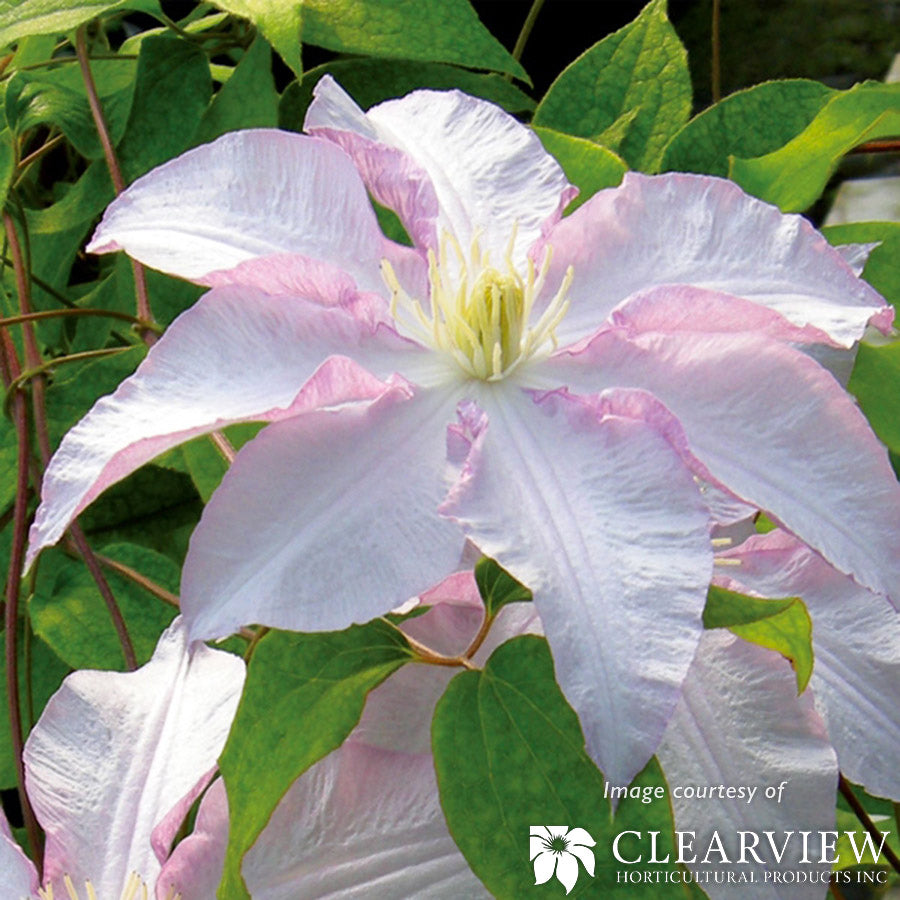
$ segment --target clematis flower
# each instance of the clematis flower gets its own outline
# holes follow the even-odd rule
[[[244,419],[273,423],[239,453],[193,535],[182,583],[183,610],[193,638],[219,637],[250,621],[295,630],[334,629],[381,614],[453,570],[463,535],[531,588],[555,657],[560,685],[585,724],[589,751],[610,780],[627,783],[652,754],[671,716],[702,632],[701,615],[712,570],[708,498],[723,494],[762,509],[864,587],[890,596],[900,582],[900,492],[884,450],[839,384],[795,344],[851,347],[870,322],[887,331],[893,312],[807,222],[747,196],[729,181],[690,175],[627,175],[620,187],[600,192],[567,218],[560,216],[575,192],[534,133],[491,104],[454,92],[419,91],[364,112],[328,77],[319,83],[305,123],[309,136],[266,130],[233,133],[187,153],[139,179],[109,207],[88,249],[98,253],[122,249],[146,264],[214,287],[172,325],[138,370],[67,435],[48,469],[29,556],[58,539],[70,520],[105,488],[169,446]],[[400,246],[381,234],[368,195],[397,213],[415,246]]]
[[[47,705],[25,746],[26,788],[37,817],[47,836],[42,877],[13,841],[6,822],[0,813],[0,896],[7,898],[90,898],[134,900],[147,897],[161,870],[175,835],[193,802],[211,780],[236,709],[244,679],[244,662],[234,655],[200,645],[190,646],[183,623],[178,618],[161,637],[151,661],[133,673],[79,671],[69,675]],[[162,900],[177,897],[176,888],[156,895]],[[190,874],[177,889],[192,887]]]

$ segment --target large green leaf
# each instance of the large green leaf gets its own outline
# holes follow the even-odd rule
[[[498,900],[521,900],[534,892],[534,872],[529,857],[529,828],[547,824],[586,829],[595,841],[596,876],[592,879],[583,869],[569,897],[657,898],[659,885],[619,883],[617,872],[622,867],[611,854],[612,839],[622,830],[658,831],[660,858],[673,850],[673,826],[664,780],[654,760],[631,786],[636,796],[621,801],[613,819],[602,776],[586,753],[579,721],[556,685],[550,652],[544,638],[523,636],[507,642],[494,651],[483,671],[467,671],[454,678],[435,709],[432,731],[435,765],[442,804],[450,831],[474,872]]]
[[[279,98],[272,73],[270,48],[262,39],[257,38],[244,55],[228,80],[222,87],[206,111],[194,137],[194,143],[208,142],[229,131],[247,128],[275,127],[278,123],[278,110]]]
[[[167,35],[149,38],[142,43],[139,57],[132,111],[122,140],[118,147],[119,158],[125,180],[129,183],[152,168],[187,149],[212,96],[212,85],[207,58],[199,46]]]
[[[89,105],[83,79],[77,66],[65,65],[57,68],[15,73],[8,83],[5,98],[6,117],[11,128],[22,134],[40,124],[58,125],[81,156],[100,159],[103,153]],[[104,117],[114,144],[122,137],[131,107],[135,73],[134,60],[123,58],[116,60],[95,60],[92,64],[92,73],[104,112]]]
[[[895,453],[900,453],[900,340],[887,344],[871,344],[864,342],[860,344],[848,388],[857,399],[878,437]]]
[[[108,670],[123,669],[125,662],[122,649],[105,604],[92,577],[82,562],[73,559],[57,576],[51,590],[39,590],[29,599],[29,611],[35,632],[50,646],[59,657],[75,669],[90,668]],[[111,570],[105,570],[104,574],[115,597],[133,644],[138,663],[142,664],[151,658],[160,635],[176,616],[177,610],[154,596],[131,580]],[[172,560],[147,548],[129,544],[117,544],[104,547],[103,554],[131,568],[173,593],[178,590],[179,568]]]
[[[591,141],[543,127],[535,127],[535,131],[547,151],[556,158],[562,167],[569,181],[579,188],[580,194],[568,209],[572,211],[602,189],[618,185],[628,168],[625,162],[612,151]]]
[[[821,230],[832,245],[855,243],[871,243],[878,242],[879,246],[875,247],[870,253],[862,276],[893,305],[900,310],[900,222],[868,222],[826,226]]]
[[[303,40],[338,52],[447,63],[511,74],[527,81],[528,77],[524,69],[483,25],[468,0],[303,0]]]
[[[302,73],[301,48],[300,37],[304,3],[303,0],[214,0],[217,6],[240,17],[247,18],[256,25],[290,68],[299,77]]]
[[[813,670],[812,622],[805,604],[799,597],[773,599],[752,597],[713,585],[709,590],[703,618],[705,628],[727,628],[743,639],[775,651],[787,658],[795,671],[799,692],[805,690]]]
[[[733,94],[700,113],[674,135],[665,148],[660,169],[693,172],[727,177],[729,169],[729,156],[750,157],[761,156],[778,149],[806,128],[835,91],[817,81],[792,79],[764,83]]]
[[[783,211],[803,211],[819,197],[842,156],[854,147],[868,140],[900,134],[900,84],[865,83],[833,96],[805,129],[787,144],[771,153],[751,159],[733,158],[729,175],[749,192],[779,206]]]
[[[307,71],[300,81],[292,82],[283,93],[279,110],[279,126],[301,132],[306,111],[312,99],[313,89],[323,75],[331,74],[364,110],[387,99],[402,96],[416,89],[427,88],[439,90],[457,88],[467,93],[493,102],[511,112],[529,112],[534,109],[534,100],[499,75],[478,73],[456,66],[418,61],[358,58],[331,62]]]
[[[658,166],[665,144],[687,122],[691,105],[691,86],[685,50],[667,18],[665,0],[651,0],[635,21],[597,43],[565,69],[552,85],[536,110],[533,123],[599,142],[604,134],[615,137],[616,149],[631,167],[653,172]]]
[[[250,663],[245,688],[232,730],[219,764],[228,790],[231,825],[225,867],[218,897],[229,900],[249,897],[240,872],[242,857],[253,844],[286,791],[305,770],[341,744],[359,720],[368,692],[413,657],[400,631],[388,624],[378,620],[338,632],[307,634],[271,632],[260,641]]]
[[[126,6],[125,0],[75,0],[0,0],[0,48],[28,36],[64,33],[103,13]]]

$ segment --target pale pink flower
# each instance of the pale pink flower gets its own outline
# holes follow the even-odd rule
[[[183,608],[193,638],[219,637],[250,621],[296,630],[334,629],[381,614],[436,581],[455,566],[463,535],[532,588],[555,658],[559,683],[584,723],[590,752],[610,779],[627,782],[651,755],[665,729],[702,632],[701,615],[712,570],[707,499],[722,491],[762,509],[862,585],[890,596],[900,581],[900,492],[883,448],[833,377],[794,345],[852,346],[869,322],[888,330],[893,311],[853,270],[860,253],[835,251],[802,217],[784,215],[719,178],[628,174],[620,187],[599,193],[566,219],[560,215],[575,192],[534,134],[495,106],[456,92],[416,92],[363,113],[331,79],[322,80],[307,118],[308,136],[272,131],[238,132],[190,152],[141,178],[110,206],[88,249],[99,252],[123,249],[147,264],[215,288],[173,324],[138,371],[69,433],[51,463],[32,535],[31,559],[106,487],[170,446],[235,421],[273,422],[240,452],[193,536],[183,575]],[[416,247],[395,245],[380,232],[367,194],[398,213]]]
[[[28,796],[47,838],[42,876],[12,840],[5,818],[0,813],[0,895],[4,898],[37,898],[98,897],[102,900],[146,896],[141,889],[152,891],[182,821],[213,775],[235,712],[244,681],[244,662],[234,655],[197,644],[190,646],[180,618],[161,637],[151,661],[132,673],[79,671],[69,675],[49,702],[26,742],[24,758]],[[174,895],[168,891],[159,894],[160,900]],[[190,876],[179,888],[191,886]]]

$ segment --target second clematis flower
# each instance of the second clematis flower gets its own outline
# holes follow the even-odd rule
[[[759,508],[861,585],[895,599],[900,577],[900,491],[884,451],[856,406],[829,373],[796,345],[853,346],[869,323],[888,331],[893,312],[854,270],[860,253],[833,249],[803,218],[783,214],[724,180],[686,175],[627,175],[620,187],[600,192],[565,219],[561,217],[576,191],[533,132],[493,105],[457,92],[420,91],[362,112],[333,80],[320,81],[302,135],[269,130],[237,132],[185,154],[138,180],[108,208],[88,250],[126,252],[146,264],[214,288],[171,326],[140,368],[66,436],[48,470],[29,557],[58,539],[74,516],[110,485],[170,446],[237,421],[273,423],[240,452],[194,533],[183,576],[182,605],[192,638],[218,638],[250,622],[294,630],[335,629],[382,614],[453,570],[464,536],[533,590],[563,691],[583,721],[589,751],[611,781],[627,783],[653,753],[670,718],[702,633],[701,618],[713,565],[710,506],[726,496]],[[398,215],[414,246],[401,246],[382,235],[369,196]]]

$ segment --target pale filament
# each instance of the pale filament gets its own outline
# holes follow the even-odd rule
[[[148,887],[136,872],[132,872],[127,879],[119,900],[149,900],[149,894]],[[66,892],[66,897],[60,896],[58,900],[82,900],[82,896],[69,875],[64,875],[63,882]],[[91,882],[87,880],[84,885],[84,891],[83,900],[105,900],[105,898],[99,898]],[[40,900],[57,900],[52,884],[48,884],[44,887],[38,889]],[[167,900],[181,900],[181,895],[172,891],[167,896]]]
[[[552,248],[547,249],[539,270],[529,258],[524,278],[516,269],[512,257],[516,234],[515,227],[505,252],[505,272],[492,267],[488,252],[481,249],[477,232],[467,258],[455,235],[443,232],[438,253],[428,250],[428,273],[430,300],[430,315],[420,301],[410,296],[401,285],[390,263],[382,260],[382,275],[392,294],[391,312],[396,321],[421,342],[449,355],[469,375],[485,381],[496,381],[507,376],[521,363],[547,345],[557,346],[555,330],[568,310],[569,302],[566,298],[573,276],[572,267],[567,270],[558,290],[533,326],[529,324],[535,301],[543,289],[552,258]]]

